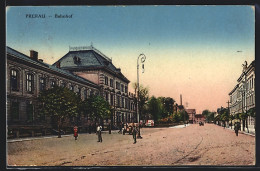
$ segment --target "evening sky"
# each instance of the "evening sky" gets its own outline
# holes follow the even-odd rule
[[[249,64],[255,59],[255,14],[253,6],[75,6],[71,7],[7,7],[7,30],[6,41],[8,46],[28,55],[31,49],[38,51],[39,57],[47,63],[52,64],[66,54],[69,50],[69,46],[88,46],[92,44],[96,48],[112,59],[114,65],[121,68],[122,73],[130,80],[129,91],[134,92],[131,83],[136,82],[137,57],[142,53],[146,54],[145,72],[140,71],[140,83],[151,90],[149,95],[171,97],[180,105],[180,94],[182,94],[184,105],[196,109],[199,114],[205,109],[215,111],[221,106],[226,107],[229,99],[228,93],[234,88],[242,71],[242,64],[246,59]],[[26,18],[26,14],[45,14],[45,18]],[[55,14],[72,15],[72,18],[55,18]]]

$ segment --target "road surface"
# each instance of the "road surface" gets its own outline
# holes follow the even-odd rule
[[[202,127],[197,124],[191,124],[186,127],[181,126],[174,128],[142,128],[141,133],[142,139],[137,139],[137,143],[133,144],[133,139],[132,135],[124,135],[116,133],[110,134],[102,134],[103,139],[102,143],[97,142],[97,135],[93,134],[79,134],[78,140],[75,141],[73,135],[60,138],[47,138],[16,142],[10,142],[6,145],[8,150],[7,161],[9,166],[166,166],[201,165],[228,166],[255,165],[255,137],[243,134],[235,135],[234,131],[212,124],[206,124]]]

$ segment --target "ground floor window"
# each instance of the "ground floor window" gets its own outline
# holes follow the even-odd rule
[[[11,102],[11,106],[10,110],[11,116],[11,120],[19,120],[19,102]]]
[[[29,103],[28,102],[26,107],[27,117],[27,121],[33,121],[33,105]]]

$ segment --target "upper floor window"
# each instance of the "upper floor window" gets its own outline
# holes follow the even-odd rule
[[[118,82],[116,82],[116,89],[120,90],[120,83]]]
[[[128,88],[129,87],[125,86],[125,93],[128,93]]]
[[[60,81],[60,87],[65,88],[66,87],[66,83],[64,81]]]
[[[54,88],[55,84],[56,86],[56,81],[53,80],[49,83],[51,84],[51,88]]]
[[[77,93],[76,91],[77,95],[81,95],[81,88],[78,88]]]
[[[109,98],[108,95],[109,95],[108,92],[105,92],[105,98],[108,103]]]
[[[121,84],[121,91],[124,92],[124,86],[125,85]]]
[[[29,92],[33,92],[34,87],[33,82],[34,78],[32,74],[27,74],[26,77],[26,90]]]
[[[87,89],[85,89],[84,92],[84,100],[87,99]]]
[[[124,105],[124,98],[122,96],[122,101],[121,106],[122,108],[126,107]]]
[[[92,90],[90,90],[90,96],[94,95],[94,91]]]
[[[120,98],[121,97],[117,96],[117,107],[121,106],[120,105]]]
[[[114,98],[112,93],[110,96],[110,104],[113,105],[114,105]]]
[[[78,64],[81,63],[81,59],[79,57],[75,56],[74,55],[73,61],[74,59],[74,64]]]
[[[110,87],[114,87],[114,80],[112,79],[110,79]]]
[[[72,85],[70,85],[70,90],[73,91],[74,91],[74,86]]]
[[[108,85],[108,77],[105,76],[105,85]]]
[[[42,77],[39,79],[39,86],[41,91],[46,89],[46,79]]]
[[[14,70],[11,70],[11,90],[16,91],[20,90],[18,88],[19,83],[18,85],[18,71]]]

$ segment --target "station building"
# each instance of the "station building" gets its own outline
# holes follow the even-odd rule
[[[6,107],[7,115],[8,137],[19,137],[23,134],[24,135],[35,136],[45,134],[51,134],[50,130],[54,127],[50,117],[44,116],[40,116],[38,111],[37,102],[37,98],[41,90],[52,88],[56,85],[66,87],[78,94],[79,94],[82,100],[86,99],[91,95],[99,95],[105,98],[113,108],[113,117],[111,121],[114,126],[122,122],[136,122],[136,108],[134,102],[135,95],[129,92],[128,91],[128,85],[130,81],[122,74],[120,69],[115,67],[112,63],[112,60],[103,54],[92,46],[88,47],[72,49],[60,59],[52,65],[47,64],[40,59],[38,59],[38,52],[31,50],[29,56],[9,47],[6,48],[6,55],[7,59],[6,68],[6,75],[7,105]],[[81,118],[81,126],[87,126],[89,118]]]

